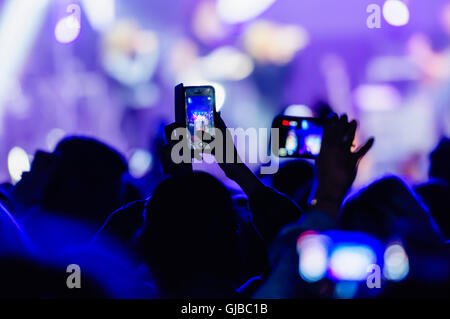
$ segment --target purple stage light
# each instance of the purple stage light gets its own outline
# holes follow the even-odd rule
[[[74,42],[78,37],[81,30],[80,15],[81,17],[80,8],[78,5],[73,4],[68,6],[67,11],[70,15],[64,17],[59,20],[55,27],[54,33],[57,41],[61,43],[66,44]]]
[[[394,26],[402,26],[406,25],[409,21],[409,16],[410,16],[408,7],[403,1],[397,0],[387,0],[383,7],[383,15],[386,21],[390,24]]]

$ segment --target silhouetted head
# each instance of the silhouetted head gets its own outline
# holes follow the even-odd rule
[[[312,164],[305,160],[296,160],[294,161],[290,161],[281,166],[279,170],[273,175],[272,186],[277,190],[287,195],[296,201],[299,206],[306,211],[308,204],[308,199],[313,185],[314,177],[314,168]]]
[[[442,179],[449,183],[450,183],[450,139],[446,137],[443,137],[436,148],[430,155],[430,164],[429,175],[431,178],[435,178]]]
[[[32,164],[31,172],[23,174],[22,180],[16,186],[15,192],[19,199],[29,204],[41,205],[43,209],[101,225],[110,213],[122,205],[122,175],[127,172],[127,163],[119,153],[110,147],[92,138],[80,137],[69,137],[61,141],[52,153],[38,151]]]
[[[443,180],[435,180],[415,187],[415,190],[424,202],[425,203],[434,219],[445,235],[447,239],[450,239],[450,207],[449,203],[450,195],[450,184]]]
[[[189,296],[206,297],[216,295],[229,296],[230,291],[221,291],[224,285],[233,286],[239,262],[237,244],[237,227],[236,217],[233,211],[230,192],[214,177],[206,173],[197,172],[188,175],[171,177],[163,181],[155,190],[149,202],[149,208],[146,218],[146,224],[140,239],[141,250],[149,267],[156,278],[159,287],[167,296],[184,297]],[[208,290],[205,286],[217,285],[217,291]],[[214,280],[221,281],[214,284]]]
[[[372,235],[382,240],[387,241],[394,239],[402,239],[408,246],[416,248],[428,247],[441,244],[443,240],[439,229],[429,213],[425,208],[417,197],[402,180],[396,177],[385,177],[373,183],[349,199],[344,206],[340,218],[340,222],[343,229],[361,231]]]

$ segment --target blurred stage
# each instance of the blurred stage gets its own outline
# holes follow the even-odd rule
[[[62,137],[73,134],[94,136],[120,150],[130,161],[131,174],[138,179],[157,170],[156,148],[161,142],[162,127],[174,120],[173,87],[182,81],[185,85],[214,84],[219,106],[228,127],[269,127],[274,116],[284,111],[292,115],[315,115],[318,101],[328,101],[337,113],[346,112],[360,123],[359,140],[375,136],[375,146],[362,163],[357,184],[362,185],[387,173],[397,174],[414,183],[427,179],[428,155],[443,135],[450,136],[450,0],[388,0],[389,6],[381,0],[118,0],[0,0],[0,181],[17,181],[22,171],[28,169],[36,149],[51,151]],[[379,8],[380,20],[371,20]]]

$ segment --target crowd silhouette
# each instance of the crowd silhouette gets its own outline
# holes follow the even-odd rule
[[[353,297],[394,298],[412,296],[450,296],[450,256],[449,252],[450,212],[448,201],[450,190],[450,140],[444,137],[430,157],[429,182],[411,187],[397,176],[385,176],[348,197],[356,176],[359,162],[370,150],[375,141],[371,138],[355,150],[353,145],[358,124],[344,115],[328,114],[320,154],[315,163],[299,160],[288,162],[271,178],[271,186],[266,185],[243,162],[219,163],[226,176],[240,186],[242,193],[234,194],[218,179],[207,173],[193,171],[191,164],[174,164],[169,155],[174,143],[169,138],[158,154],[166,177],[153,187],[149,198],[143,198],[138,190],[126,178],[128,170],[126,159],[111,147],[91,138],[75,136],[63,139],[52,153],[36,152],[31,168],[16,185],[2,184],[0,190],[0,297],[7,298],[290,298],[335,297],[333,288],[338,282],[324,279],[314,283],[303,280],[299,273],[298,238],[307,231],[321,232],[334,230],[367,234],[385,245],[394,240],[403,244],[409,260],[409,272],[404,280],[388,282],[374,295],[363,289]],[[68,266],[76,264],[81,270],[81,289],[68,288]],[[227,139],[231,138],[221,115],[216,113],[215,124]],[[178,125],[172,123],[165,128],[167,138]]]

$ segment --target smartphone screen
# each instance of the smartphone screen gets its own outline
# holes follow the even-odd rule
[[[279,148],[272,150],[276,156],[290,158],[288,157],[299,158],[316,158],[319,154],[322,141],[323,131],[323,125],[322,120],[315,118],[298,117],[282,116],[278,116],[274,121],[272,127],[279,129]]]
[[[199,136],[199,131],[204,132],[214,137],[214,124],[215,102],[215,94],[213,86],[199,86],[195,87],[184,87],[185,97],[185,103],[186,125],[190,135],[190,147],[194,149],[203,149],[206,145]]]

